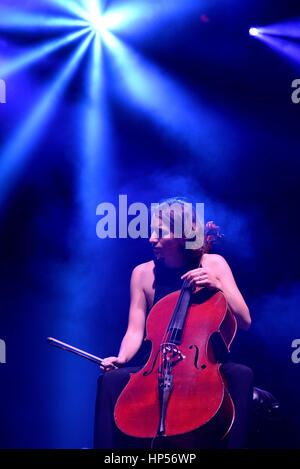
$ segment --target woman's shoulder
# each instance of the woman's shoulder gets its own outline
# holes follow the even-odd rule
[[[202,257],[201,262],[203,266],[207,265],[224,266],[228,265],[224,257],[218,254],[209,253],[205,253]]]
[[[155,265],[153,260],[137,265],[133,270],[133,273],[138,274],[144,274],[148,273],[153,272]]]

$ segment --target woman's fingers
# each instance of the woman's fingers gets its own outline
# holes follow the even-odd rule
[[[204,284],[208,277],[207,278],[207,273],[202,269],[199,268],[188,272],[181,277],[182,279],[186,279],[192,287],[193,286],[199,286]]]
[[[114,369],[118,369],[117,368],[115,365],[111,364],[112,365],[100,365],[100,369],[103,371],[109,371]]]
[[[186,279],[189,283],[192,289],[196,289],[196,287],[206,287],[212,289],[216,289],[216,290],[220,289],[218,280],[215,276],[211,274],[211,272],[203,268],[200,268],[189,271],[182,276],[181,279]]]
[[[115,363],[117,363],[118,359],[117,357],[108,357],[104,359],[103,358],[101,365],[100,364],[100,369],[104,371],[108,371],[113,369],[117,369],[118,368]]]
[[[206,272],[203,268],[199,268],[186,272],[183,276],[182,274],[181,279],[183,279],[188,278],[186,279],[193,278],[199,276],[205,275],[206,273]]]

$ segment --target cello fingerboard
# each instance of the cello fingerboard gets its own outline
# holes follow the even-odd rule
[[[169,332],[169,341],[174,343],[178,345],[181,343],[181,339],[182,333],[187,315],[188,310],[190,303],[192,290],[187,281],[185,280],[182,287],[181,292],[178,299],[171,319],[166,332]]]

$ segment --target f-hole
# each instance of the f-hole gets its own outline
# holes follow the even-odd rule
[[[191,351],[194,347],[195,348],[195,352],[194,363],[195,368],[199,370],[203,370],[207,367],[205,366],[207,365],[203,364],[199,366],[198,364],[199,352],[199,347],[194,344],[192,345],[190,345],[189,348]]]

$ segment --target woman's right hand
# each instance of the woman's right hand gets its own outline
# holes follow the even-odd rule
[[[110,356],[111,357],[104,358],[101,363],[100,368],[103,371],[108,371],[119,368],[119,366],[120,366],[126,363],[126,361],[120,357]]]

